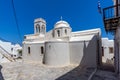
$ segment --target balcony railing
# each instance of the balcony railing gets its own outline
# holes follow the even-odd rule
[[[109,19],[116,18],[120,17],[120,4],[112,6],[111,6],[103,9],[103,19],[105,20]]]
[[[117,5],[108,7],[103,9],[103,16],[104,24],[106,32],[115,32],[120,23],[120,4]]]

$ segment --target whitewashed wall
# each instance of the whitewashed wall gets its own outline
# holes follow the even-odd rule
[[[71,42],[70,43],[70,63],[72,64],[76,64],[82,66],[93,67],[97,67],[97,54],[98,56],[97,47],[98,49],[97,44],[97,38],[93,38],[92,40],[88,41],[79,41],[73,42],[75,41]]]
[[[102,38],[102,46],[104,50],[103,49],[104,56],[102,56],[106,59],[105,60],[109,59],[109,60],[113,59],[114,55],[114,51],[113,53],[110,53],[109,48],[112,47],[113,47],[113,52],[114,50],[114,41],[112,40],[108,40],[108,38]]]
[[[7,52],[11,53],[12,44],[9,42],[5,42],[0,40],[0,46],[6,50]]]
[[[44,43],[34,43],[30,44],[23,44],[23,57],[24,61],[28,61],[35,62],[42,63],[43,59],[43,54],[41,54],[41,46],[45,47],[44,46]],[[30,47],[30,55],[28,52],[28,47]],[[45,48],[44,49],[45,51]]]
[[[57,41],[53,41],[55,42],[47,42],[45,43],[46,49],[44,60],[45,60],[45,65],[52,66],[60,67],[63,66],[68,66],[70,63],[69,46],[69,44],[70,43],[66,42],[61,41],[63,42]]]
[[[2,63],[11,62],[1,54],[0,55],[0,63]]]

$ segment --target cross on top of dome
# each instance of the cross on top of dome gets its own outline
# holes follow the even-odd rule
[[[61,15],[61,22],[63,18],[62,17]]]
[[[66,27],[70,28],[70,26],[68,22],[63,20],[63,17],[61,15],[60,20],[61,21],[56,22],[55,26],[53,27],[56,28]]]

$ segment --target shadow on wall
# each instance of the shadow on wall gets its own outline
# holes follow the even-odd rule
[[[98,44],[95,36],[94,38],[93,36],[92,40],[88,41],[84,41],[83,54],[82,61],[81,59],[80,63],[81,66],[90,67],[97,67],[97,61],[98,49],[97,51],[98,47],[97,44]]]
[[[0,64],[0,80],[4,80],[3,76],[1,72],[2,66]]]
[[[97,45],[97,41],[96,37],[93,37],[92,40],[88,41],[90,42],[87,41],[83,41],[84,46],[83,47],[83,53],[79,53],[82,54],[83,54],[83,55],[82,59],[77,59],[80,60],[81,60],[79,66],[78,66],[72,70],[58,78],[55,80],[81,80],[79,79],[83,80],[87,80],[90,75],[94,70],[97,66],[97,54],[98,56],[97,47],[98,49]]]

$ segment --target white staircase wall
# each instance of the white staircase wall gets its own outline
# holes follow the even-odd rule
[[[11,50],[12,46],[10,42],[4,42],[0,40],[0,46],[6,50],[7,52],[11,53]]]

